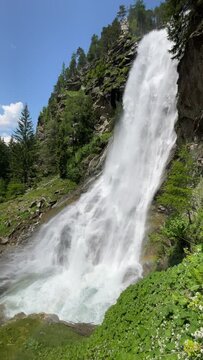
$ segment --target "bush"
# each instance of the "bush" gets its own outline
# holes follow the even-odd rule
[[[80,148],[68,162],[67,169],[67,177],[71,180],[77,183],[84,177],[89,162],[85,162],[85,161],[90,155],[93,159],[93,157],[100,154],[107,144],[111,136],[111,133],[102,133],[104,134],[94,136],[90,143],[87,144]]]
[[[158,197],[157,201],[162,205],[168,208],[172,213],[181,214],[188,211],[192,205],[192,196],[193,190],[196,185],[197,179],[196,168],[195,163],[187,147],[188,146],[183,146],[178,154],[178,159],[173,161],[166,181],[163,186],[163,190],[162,194]]]

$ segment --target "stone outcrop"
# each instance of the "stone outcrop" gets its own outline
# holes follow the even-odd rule
[[[123,33],[115,44],[113,48],[109,51],[104,59],[99,60],[91,67],[88,70],[82,77],[83,90],[91,96],[94,102],[93,106],[97,118],[97,122],[95,125],[95,129],[101,133],[109,130],[108,127],[113,114],[116,108],[122,101],[123,94],[130,69],[136,56],[137,44],[129,33]]]
[[[187,43],[184,55],[179,64],[178,69],[179,73],[178,88],[178,111],[179,115],[178,128],[178,136],[191,140],[196,137],[202,140],[203,136],[203,20],[194,32],[190,36],[188,43]]]

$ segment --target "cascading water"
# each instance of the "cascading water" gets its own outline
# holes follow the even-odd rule
[[[114,138],[109,150],[103,173],[86,194],[82,195],[80,199],[72,205],[68,207],[43,226],[33,241],[18,253],[13,254],[1,271],[1,277],[10,284],[6,292],[2,295],[1,302],[6,305],[7,314],[11,316],[22,311],[26,313],[43,312],[58,314],[60,318],[70,321],[100,323],[108,307],[114,302],[125,287],[134,282],[141,276],[142,268],[139,262],[142,243],[145,231],[147,212],[158,186],[171,149],[176,139],[174,128],[176,117],[176,104],[177,78],[176,63],[171,60],[169,52],[170,44],[167,39],[165,30],[151,32],[143,38],[138,47],[138,55],[129,76],[124,97],[124,115],[114,132]]]

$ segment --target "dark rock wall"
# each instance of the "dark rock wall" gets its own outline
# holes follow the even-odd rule
[[[178,136],[186,140],[192,140],[196,137],[199,139],[203,139],[203,20],[196,30],[191,35],[187,44],[184,55],[179,64],[178,71],[179,71],[178,92],[178,111],[179,115],[178,126]]]

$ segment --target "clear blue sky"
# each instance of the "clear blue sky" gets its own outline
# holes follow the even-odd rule
[[[89,46],[91,37],[93,33],[100,34],[102,27],[107,25],[112,22],[118,10],[120,3],[128,6],[134,2],[133,0],[0,0],[0,44],[1,48],[0,65],[0,134],[5,136],[11,133],[16,123],[16,117],[22,109],[22,103],[28,103],[32,119],[35,125],[40,111],[47,102],[54,85],[61,70],[63,60],[67,66],[72,53],[80,46],[87,50]],[[161,2],[160,0],[145,0],[146,8],[153,8]]]

